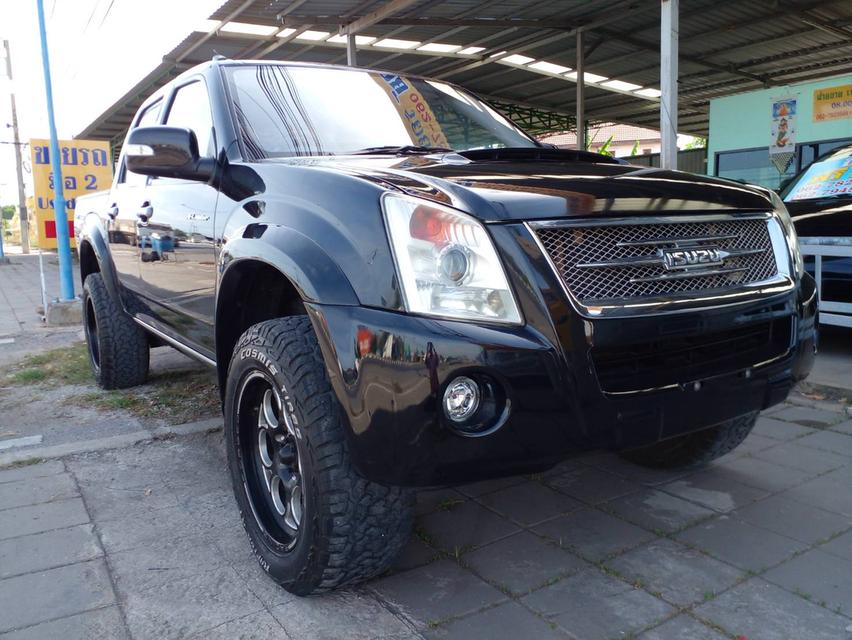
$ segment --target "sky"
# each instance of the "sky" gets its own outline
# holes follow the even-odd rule
[[[225,0],[44,0],[57,130],[60,138],[69,138],[75,135],[158,65],[164,56],[193,31],[193,27],[210,16]],[[5,59],[0,64],[0,142],[12,142],[10,88],[15,90],[21,141],[49,136],[37,15],[36,0],[0,0],[0,39],[10,40],[14,83],[13,88],[5,76]],[[0,204],[17,204],[17,187],[13,145],[0,143]],[[24,147],[25,180],[31,193],[29,177],[29,147]]]

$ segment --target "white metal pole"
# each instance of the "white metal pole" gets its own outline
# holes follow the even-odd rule
[[[660,112],[661,146],[661,168],[677,170],[677,160],[678,78],[678,70],[679,0],[661,0],[661,42],[660,53],[661,57],[660,68],[661,91]]]
[[[357,66],[356,36],[354,33],[348,33],[347,36],[347,66]]]
[[[576,83],[576,128],[577,150],[584,150],[586,146],[585,133],[585,126],[584,103],[585,96],[584,77],[584,54],[583,31],[579,30],[576,34],[576,72],[577,76]]]
[[[47,296],[43,260],[41,247],[39,245],[38,251],[38,255],[40,279],[43,318],[47,318]]]

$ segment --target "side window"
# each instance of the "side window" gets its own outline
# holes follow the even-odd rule
[[[208,96],[206,88],[202,81],[195,81],[179,88],[176,92],[167,116],[166,124],[170,126],[190,128],[195,134],[198,142],[199,154],[204,157],[210,157],[214,156],[213,124]]]
[[[138,118],[134,128],[139,127],[150,126],[158,124],[160,114],[162,107],[162,100],[159,100],[145,109]],[[121,171],[118,182],[130,185],[144,185],[147,180],[147,176],[137,174],[127,171],[122,157],[120,172]]]

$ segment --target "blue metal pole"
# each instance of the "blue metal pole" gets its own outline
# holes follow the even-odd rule
[[[43,0],[36,0],[38,11],[39,25],[50,136],[50,156],[54,180],[54,209],[56,228],[60,281],[60,298],[66,301],[73,300],[75,296],[71,261],[70,240],[68,230],[68,221],[64,196],[60,154],[54,116],[52,90],[48,49],[44,15]]]

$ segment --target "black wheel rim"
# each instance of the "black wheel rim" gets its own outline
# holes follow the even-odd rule
[[[297,541],[304,512],[304,495],[298,438],[289,413],[284,410],[281,398],[273,381],[265,373],[253,372],[245,378],[238,393],[237,414],[238,442],[244,487],[255,519],[262,530],[277,544],[289,550]]]
[[[86,335],[89,354],[93,367],[96,371],[99,369],[100,361],[98,334],[98,328],[96,316],[92,300],[90,297],[86,299],[85,320]]]

